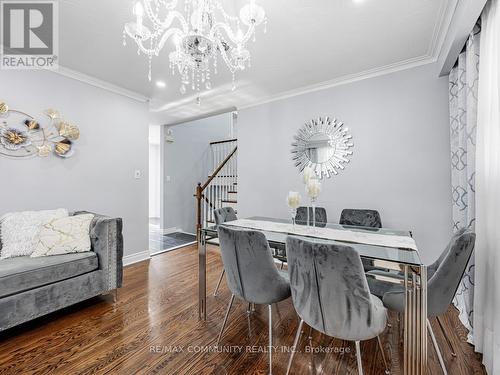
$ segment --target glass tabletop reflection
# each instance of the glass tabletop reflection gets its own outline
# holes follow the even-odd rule
[[[304,237],[326,241],[331,241],[346,244],[356,249],[362,258],[412,265],[422,265],[418,251],[412,249],[400,248],[372,245],[349,242],[336,241],[320,238],[310,234]],[[378,228],[344,225],[336,223],[328,223],[316,222],[317,227],[329,228],[338,230],[397,236],[404,236],[411,237],[411,231],[397,230],[386,228]],[[262,230],[272,248],[285,249],[286,240],[287,236],[294,233],[277,232],[275,231]],[[254,216],[245,219],[281,223],[291,223],[290,219],[271,218],[267,217]],[[202,229],[202,233],[209,238],[213,238],[217,237],[217,225],[212,225]],[[229,221],[225,225],[231,225]]]

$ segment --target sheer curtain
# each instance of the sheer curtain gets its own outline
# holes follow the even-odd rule
[[[475,159],[476,137],[478,94],[479,64],[479,27],[477,24],[475,29],[471,34],[466,44],[465,50],[460,54],[456,65],[451,71],[449,77],[450,125],[451,157],[453,212],[453,226],[454,232],[464,227],[475,230]],[[467,341],[472,342],[474,282],[474,261],[472,257],[461,282],[453,302],[458,309],[460,319],[469,332]]]
[[[474,331],[473,340],[477,351],[483,352],[483,362],[489,374],[494,375],[500,374],[500,74],[500,12],[498,0],[491,0],[487,5],[482,15],[482,27],[481,36],[478,99],[478,110],[476,156],[476,231],[477,235],[475,253],[475,264]]]

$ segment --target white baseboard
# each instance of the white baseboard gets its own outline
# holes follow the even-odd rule
[[[163,234],[169,234],[177,232],[182,232],[182,229],[176,227],[172,227],[170,228],[160,229],[160,232]]]
[[[151,256],[153,256],[168,252],[185,247],[190,246],[197,243],[197,241],[192,241],[194,242],[191,242],[177,246],[170,248],[162,250],[157,251],[153,253],[151,253]]]
[[[144,252],[140,252],[128,255],[123,257],[123,265],[126,266],[143,261],[149,259],[150,259],[150,255],[149,251],[142,251]]]

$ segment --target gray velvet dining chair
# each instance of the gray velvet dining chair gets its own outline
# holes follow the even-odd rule
[[[299,225],[313,225],[313,211],[312,207],[304,207],[302,206],[297,208],[297,211],[295,219],[295,223]],[[318,227],[325,227],[327,223],[327,213],[325,208],[321,207],[315,207],[315,225]],[[308,208],[309,210],[309,216],[308,213]],[[307,222],[309,218],[309,223]]]
[[[262,232],[239,228],[230,228],[221,224],[218,228],[218,234],[224,267],[226,271],[228,287],[232,293],[217,341],[217,347],[221,340],[235,296],[251,304],[268,305],[268,330],[269,374],[272,375],[272,304],[285,300],[291,296],[289,283],[283,275],[275,266],[271,251],[266,238]]]
[[[217,226],[226,222],[233,221],[238,219],[236,213],[232,207],[222,207],[213,211],[215,222]],[[225,270],[223,269],[218,280],[216,287],[213,294],[215,296],[217,296],[221,283],[225,273]]]
[[[438,317],[445,314],[451,304],[465,272],[466,268],[474,250],[476,234],[469,230],[461,229],[453,235],[448,245],[436,261],[428,267],[427,307],[428,311],[427,326],[430,337],[437,354],[443,373],[447,375],[447,370],[441,352],[437,344],[436,338],[431,326],[429,318]],[[382,298],[384,305],[389,309],[400,313],[404,312],[405,294],[403,285],[395,285],[391,283],[369,278],[369,283],[371,291]],[[369,271],[368,276],[389,276],[403,280],[405,279],[401,273],[397,274],[392,273],[389,275],[381,271]],[[443,332],[452,351],[453,347],[447,337],[446,332]],[[438,324],[442,327],[441,323]]]
[[[343,209],[340,217],[339,224],[344,225],[361,226],[365,227],[378,228],[382,228],[382,223],[380,215],[378,211],[369,209]]]
[[[286,372],[289,374],[304,322],[312,328],[331,337],[355,342],[358,369],[359,375],[363,374],[360,347],[360,341],[377,338],[386,370],[388,374],[387,364],[379,336],[385,330],[387,319],[387,312],[380,299],[370,293],[368,285],[359,254],[351,247],[332,242],[306,240],[300,237],[288,236],[286,243],[288,258],[288,269],[293,303],[300,320]]]

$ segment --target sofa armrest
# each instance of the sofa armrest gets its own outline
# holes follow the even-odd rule
[[[84,211],[76,211],[73,215],[85,214],[90,213],[95,215],[90,227],[90,234],[92,250],[98,255],[99,269],[103,271],[104,279],[104,289],[110,291],[122,286],[123,270],[123,241],[122,228],[123,226],[121,218],[113,218],[90,212]]]

